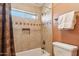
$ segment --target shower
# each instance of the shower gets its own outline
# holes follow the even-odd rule
[[[26,4],[28,3],[22,3],[16,4],[18,3],[14,3],[10,4],[1,4],[2,9],[0,10],[4,12],[0,13],[2,14],[1,18],[2,16],[2,30],[1,29],[0,31],[2,31],[2,39],[1,37],[0,40],[1,43],[0,48],[2,49],[0,54],[3,53],[4,53],[4,55],[17,55],[15,56],[24,55],[24,56],[31,55],[29,56],[33,55],[35,56],[36,55],[40,56],[43,55],[43,56],[46,55],[52,55],[52,16],[51,18],[52,9],[48,6],[52,6],[51,5],[50,3],[45,4],[44,2],[44,4],[40,3],[35,3],[37,4],[34,3],[30,4],[32,3]],[[8,51],[9,48],[12,51]],[[5,54],[6,52],[8,54]],[[9,45],[10,47],[7,46]],[[8,35],[7,33],[8,31]],[[3,40],[4,38],[4,42]]]

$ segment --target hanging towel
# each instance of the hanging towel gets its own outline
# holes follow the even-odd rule
[[[58,17],[58,28],[59,30],[66,29],[74,29],[74,25],[76,24],[75,13],[75,11],[70,11],[72,12],[69,12]]]
[[[64,29],[64,25],[65,19],[65,14],[58,17],[58,23],[57,21],[58,27],[58,29],[61,29],[59,30]]]
[[[75,13],[75,11],[71,11],[71,12],[65,14],[64,27],[64,29],[74,29],[74,25],[76,24]]]

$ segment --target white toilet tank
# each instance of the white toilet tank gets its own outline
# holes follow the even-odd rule
[[[54,54],[56,56],[76,56],[77,54],[78,47],[73,45],[68,44],[59,42],[53,42]]]

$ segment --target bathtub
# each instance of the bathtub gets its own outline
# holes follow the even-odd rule
[[[36,48],[34,49],[33,49],[26,51],[16,53],[16,56],[50,56],[50,54],[44,50],[40,48]]]

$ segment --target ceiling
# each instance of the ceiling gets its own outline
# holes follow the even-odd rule
[[[44,3],[27,3],[34,6],[40,7],[44,6]]]
[[[28,4],[39,7],[47,7],[48,5],[48,8],[51,3],[28,3]],[[51,6],[50,5],[50,7],[51,7]]]

